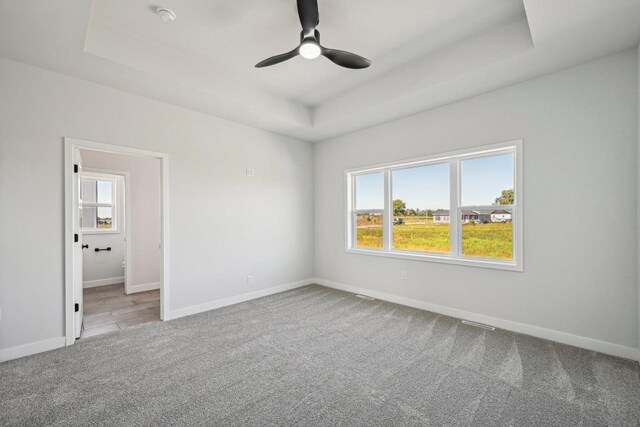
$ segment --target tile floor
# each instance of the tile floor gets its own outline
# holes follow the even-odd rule
[[[84,289],[84,312],[81,339],[87,337],[115,331],[139,324],[160,321],[160,290],[155,290],[125,295],[124,290],[124,284],[111,285]]]

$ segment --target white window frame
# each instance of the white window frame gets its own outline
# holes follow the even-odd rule
[[[95,179],[97,181],[112,181],[112,203],[85,202],[82,199],[81,207],[95,207],[97,212],[97,208],[102,207],[110,207],[112,210],[112,226],[110,229],[90,228],[85,228],[84,223],[81,231],[83,235],[106,234],[115,234],[120,233],[119,226],[119,211],[118,198],[119,194],[118,190],[119,176],[105,173],[91,172],[81,172],[81,182],[85,178]]]
[[[522,272],[524,268],[523,219],[523,140],[516,140],[423,157],[345,170],[346,218],[345,251],[349,253],[434,262]],[[513,205],[498,205],[497,208],[511,211],[513,228],[513,258],[509,260],[468,256],[462,254],[461,211],[477,208],[486,208],[490,205],[476,206],[461,206],[461,180],[460,167],[461,161],[507,153],[514,153],[514,185],[515,197]],[[450,253],[439,253],[396,249],[392,247],[393,220],[392,193],[392,171],[405,168],[437,164],[448,163],[450,171]],[[384,209],[376,211],[372,210],[355,211],[355,176],[384,171]],[[361,248],[356,246],[356,214],[365,213],[383,213],[383,248]]]

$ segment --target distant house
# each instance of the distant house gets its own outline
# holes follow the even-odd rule
[[[461,221],[463,223],[468,223],[472,221],[481,223],[498,222],[508,222],[512,220],[511,213],[504,210],[496,210],[490,213],[483,213],[471,210],[462,210]],[[433,212],[433,223],[450,223],[450,210],[439,209]]]
[[[450,221],[450,210],[439,209],[433,212],[433,222],[436,223],[449,223]]]
[[[450,223],[450,211],[448,210],[439,209],[434,212],[433,223]],[[477,222],[480,220],[481,214],[476,211],[463,210],[461,219],[463,223],[467,223],[471,221],[475,221]],[[490,218],[486,218],[486,222],[489,222]]]
[[[503,210],[496,210],[491,213],[491,222],[509,222],[512,220],[512,216],[510,212]]]
[[[463,210],[461,220],[463,223],[467,223],[472,221],[476,222],[480,222],[481,216],[486,217],[486,215],[481,215],[480,212],[467,210]],[[483,218],[483,219],[487,220],[486,222],[488,222],[487,218]]]

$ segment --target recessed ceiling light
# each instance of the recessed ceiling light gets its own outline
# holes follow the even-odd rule
[[[167,8],[161,7],[160,7],[156,10],[163,22],[168,23],[172,23],[176,18],[176,14],[171,10]]]

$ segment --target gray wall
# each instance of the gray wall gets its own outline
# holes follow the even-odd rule
[[[0,59],[0,302],[2,309],[0,328],[0,350],[60,337],[64,335],[63,298],[64,245],[63,232],[63,137],[67,136],[169,153],[171,309],[178,309],[309,278],[313,272],[313,158],[310,144],[251,128],[4,59]],[[257,170],[254,178],[245,177],[247,166]],[[247,286],[245,277],[251,273],[255,284]]]
[[[316,276],[322,279],[502,319],[634,348],[638,348],[638,302],[636,226],[637,198],[637,120],[637,53],[635,49],[593,62],[315,145]],[[421,156],[516,139],[524,139],[524,273],[348,254],[344,250],[345,222],[344,169]],[[400,280],[400,270],[408,271],[408,280]]]

